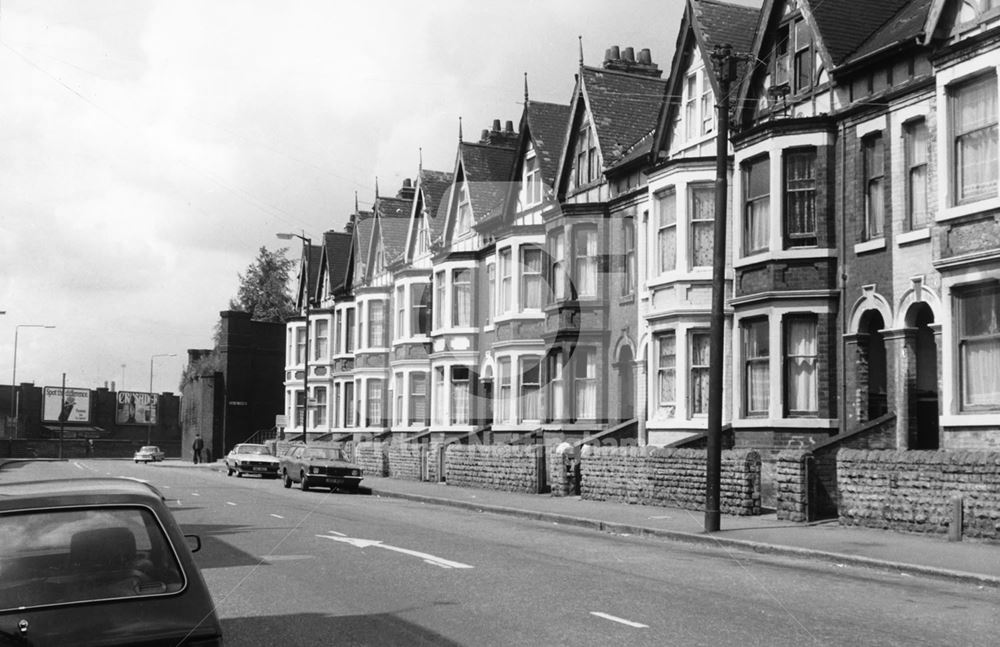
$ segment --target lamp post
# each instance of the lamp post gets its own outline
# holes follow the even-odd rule
[[[309,359],[309,350],[310,311],[311,299],[309,293],[309,257],[311,249],[311,239],[303,235],[288,233],[277,233],[276,237],[283,240],[300,239],[303,243],[303,271],[305,278],[303,293],[305,316],[305,349],[303,361],[303,431],[302,438],[303,444],[307,443],[308,407],[309,398],[308,389]],[[293,401],[293,417],[297,407],[297,402]]]
[[[155,400],[155,396],[153,392],[153,371],[154,359],[160,357],[175,357],[177,354],[155,354],[150,357],[150,374],[149,389],[150,401],[147,406],[147,434],[146,445],[151,444],[151,435],[153,420],[153,403]]]
[[[16,436],[17,425],[19,410],[16,386],[16,375],[17,353],[19,330],[21,328],[37,328],[54,329],[55,325],[31,324],[22,324],[15,326],[15,334],[13,354],[13,362],[11,392],[11,416],[14,422]]]

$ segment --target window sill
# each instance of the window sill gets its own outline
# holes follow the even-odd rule
[[[516,320],[523,320],[527,319],[532,320],[544,320],[546,315],[542,310],[533,310],[510,314],[506,314],[495,318],[495,325]]]
[[[941,427],[994,427],[1000,424],[1000,411],[987,412],[979,412],[958,414],[942,415],[940,419],[940,423]]]
[[[924,228],[910,231],[899,234],[896,238],[897,246],[900,247],[931,239],[930,238],[930,229],[926,227]]]
[[[619,297],[618,304],[621,305],[630,305],[634,304],[636,300],[634,293],[628,295]]]
[[[997,209],[1000,209],[1000,198],[993,197],[966,204],[953,206],[940,209],[936,218],[936,222],[942,222],[970,215]]]
[[[837,419],[817,418],[809,418],[805,417],[797,418],[784,418],[755,417],[751,418],[738,418],[732,421],[732,425],[734,429],[746,429],[766,427],[779,428],[803,428],[826,429],[835,429],[839,427]]]
[[[855,244],[854,247],[854,251],[855,255],[859,255],[885,249],[886,247],[886,242],[884,237],[879,238]]]

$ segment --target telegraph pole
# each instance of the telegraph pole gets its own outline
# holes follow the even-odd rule
[[[719,85],[719,95],[717,105],[716,163],[713,266],[710,341],[709,401],[708,424],[705,511],[705,532],[715,532],[720,529],[721,450],[725,327],[725,290],[728,170],[729,112],[730,105],[729,93],[734,74],[734,60],[731,45],[716,46],[711,56],[713,66]]]

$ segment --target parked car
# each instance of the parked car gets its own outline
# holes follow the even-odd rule
[[[280,462],[284,487],[290,488],[293,482],[298,483],[303,492],[314,486],[327,486],[332,490],[339,488],[351,492],[356,492],[363,477],[361,468],[347,460],[341,448],[303,445],[294,447],[281,457]]]
[[[184,536],[162,497],[146,484],[132,479],[98,478],[0,484],[0,632],[0,645],[57,646],[131,645],[137,647],[159,645],[222,645],[222,633],[211,595],[191,553],[201,547],[197,536]]]
[[[157,446],[142,446],[134,455],[134,461],[137,463],[142,462],[146,463],[150,462],[163,461],[165,457],[165,453]]]
[[[225,461],[228,477],[235,473],[238,478],[245,474],[258,474],[262,477],[277,478],[279,474],[279,459],[273,455],[267,445],[244,443],[236,445],[226,456]]]

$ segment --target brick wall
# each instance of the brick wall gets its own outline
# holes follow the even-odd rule
[[[694,509],[704,509],[706,474],[706,455],[704,451],[683,449],[643,447],[639,448],[595,448],[581,455],[581,496],[586,499],[603,500]],[[720,511],[727,514],[742,515],[755,515],[761,513],[760,456],[755,450],[729,450],[722,453]]]
[[[388,475],[393,478],[413,480],[422,480],[422,467],[427,449],[415,443],[390,443],[387,451],[388,465]]]
[[[951,516],[951,498],[956,495],[963,497],[963,535],[1000,542],[1000,452],[974,451],[873,451],[842,449],[838,454],[837,466],[841,524],[938,534],[947,532]]]
[[[446,481],[453,485],[513,492],[535,493],[539,492],[539,480],[545,475],[539,474],[538,463],[539,458],[544,458],[545,447],[536,445],[520,446],[460,445],[452,444],[446,448],[445,467]]]
[[[388,446],[386,443],[378,442],[359,442],[355,448],[354,461],[362,468],[364,476],[383,477],[389,474]]]
[[[775,467],[776,501],[776,514],[778,519],[802,522],[810,520],[809,506],[810,494],[807,479],[807,464],[812,462],[812,453],[807,450],[787,450],[779,453],[776,458]]]

